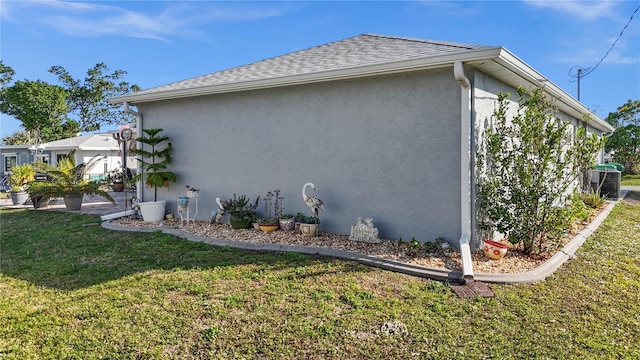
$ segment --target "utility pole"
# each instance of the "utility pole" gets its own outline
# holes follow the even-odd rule
[[[577,100],[580,101],[580,81],[582,74],[582,68],[578,68],[577,73]]]

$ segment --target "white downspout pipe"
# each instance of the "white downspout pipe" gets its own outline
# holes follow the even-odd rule
[[[141,136],[142,126],[142,114],[129,108],[128,102],[123,102],[124,112],[137,116],[136,124],[136,128],[137,136]],[[141,179],[136,185],[136,197],[139,201],[143,201],[143,185]],[[140,162],[137,162],[137,172],[139,175],[142,171],[142,168]],[[136,146],[139,150],[143,144],[137,141]]]
[[[454,62],[454,76],[461,86],[461,160],[461,182],[460,195],[461,217],[461,235],[459,241],[462,262],[463,280],[466,283],[474,281],[473,264],[471,257],[470,245],[471,237],[471,131],[471,83],[465,74],[462,62]]]

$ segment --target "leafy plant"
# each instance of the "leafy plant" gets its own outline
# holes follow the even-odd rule
[[[309,224],[316,224],[318,220],[316,217],[312,216],[306,216],[303,214],[298,212],[296,216],[296,222],[300,223]]]
[[[592,208],[598,208],[603,205],[606,201],[607,200],[607,196],[605,195],[601,195],[599,191],[595,191],[591,190],[590,191],[581,193],[581,199],[583,203]]]
[[[522,243],[525,254],[542,251],[544,241],[557,242],[570,220],[570,214],[564,209],[568,191],[582,173],[591,167],[595,155],[602,147],[602,141],[595,134],[589,135],[584,127],[578,127],[574,134],[568,123],[554,116],[557,110],[541,89],[536,89],[529,94],[521,87],[518,91],[518,110],[510,119],[508,94],[498,94],[498,105],[493,114],[493,125],[486,130],[480,149],[477,153],[477,181],[479,188],[479,206],[482,229],[496,229],[506,235],[513,244]]]
[[[153,129],[145,129],[141,130],[146,134],[136,138],[136,140],[151,147],[149,151],[143,148],[132,149],[130,153],[140,156],[138,160],[141,164],[144,171],[136,175],[132,181],[138,181],[144,179],[145,185],[154,188],[154,201],[157,201],[157,191],[158,187],[168,187],[171,182],[177,182],[176,175],[172,172],[166,170],[171,161],[172,146],[169,141],[163,149],[158,146],[170,138],[166,135],[159,135],[162,129],[157,128]]]
[[[109,185],[113,185],[115,183],[124,182],[125,178],[125,174],[123,169],[120,167],[114,169],[107,173],[105,180]]]
[[[20,192],[25,190],[27,183],[35,180],[35,170],[31,164],[23,164],[11,168],[11,174],[9,178],[9,183],[11,186],[11,192]]]
[[[250,219],[255,216],[256,211],[259,201],[259,197],[257,197],[255,202],[250,205],[249,198],[245,195],[236,196],[234,193],[233,198],[223,203],[223,207],[225,212],[229,212],[232,217],[243,219]]]
[[[69,195],[89,194],[102,196],[114,204],[114,199],[105,191],[101,189],[102,182],[87,179],[88,171],[99,162],[104,159],[104,156],[97,155],[93,157],[86,163],[76,165],[74,150],[67,156],[60,159],[58,163],[57,167],[43,163],[38,163],[34,164],[35,168],[42,171],[47,174],[50,180],[39,182],[32,182],[27,185],[27,190],[32,198],[37,197],[45,200],[54,197],[63,197]]]

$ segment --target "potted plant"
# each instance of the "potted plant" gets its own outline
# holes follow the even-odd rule
[[[123,192],[125,185],[124,186],[125,175],[123,168],[117,168],[110,171],[107,175],[105,179],[111,187],[114,192]]]
[[[165,218],[166,200],[160,201],[157,200],[157,189],[160,187],[168,187],[171,181],[176,182],[176,175],[172,172],[166,170],[171,161],[172,146],[167,135],[161,135],[162,129],[157,128],[155,129],[143,129],[144,134],[135,140],[150,146],[150,149],[141,148],[131,149],[132,154],[140,156],[138,160],[144,170],[133,178],[134,181],[144,181],[147,188],[154,187],[154,197],[152,202],[141,202],[138,204],[144,221],[160,221]],[[168,142],[166,146],[161,147],[160,143]]]
[[[245,195],[236,196],[234,193],[233,198],[224,203],[223,204],[224,211],[230,213],[230,224],[235,229],[248,228],[252,219],[255,215],[259,200],[259,196],[254,203],[250,205],[249,198]]]
[[[11,168],[11,174],[9,178],[9,184],[11,187],[10,195],[13,203],[13,205],[23,205],[28,200],[29,196],[26,191],[26,187],[27,183],[35,180],[35,170],[31,164],[22,164],[24,165],[15,166]]]
[[[87,179],[87,172],[105,157],[97,155],[93,157],[86,163],[76,165],[74,150],[67,156],[59,160],[57,167],[52,166],[44,163],[35,163],[34,167],[42,171],[48,176],[49,180],[29,183],[27,190],[35,205],[35,199],[40,199],[37,201],[47,200],[54,197],[63,197],[66,208],[71,211],[80,210],[82,203],[84,194],[98,195],[104,197],[114,204],[115,202],[111,196],[101,188],[103,182]]]
[[[43,187],[47,186],[47,184],[41,181],[36,181],[26,184],[26,191],[31,202],[35,210],[46,206],[50,203],[50,198],[43,195]]]
[[[280,196],[280,190],[274,190],[267,193],[263,200],[264,204],[264,217],[259,218],[259,224],[260,230],[266,232],[270,232],[274,231],[278,229],[278,222],[280,218],[282,210],[282,203],[283,197]]]
[[[293,215],[291,214],[285,214],[280,217],[279,222],[279,226],[281,230],[287,231],[291,231],[295,229],[295,220]]]
[[[296,218],[296,225],[303,236],[314,236],[317,234],[318,226],[318,218],[314,216],[306,216],[301,213],[297,213]]]

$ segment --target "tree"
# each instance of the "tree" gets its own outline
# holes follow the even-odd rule
[[[18,131],[2,138],[2,143],[5,145],[23,145],[30,144],[31,142],[31,136],[28,131]]]
[[[634,173],[640,173],[640,100],[628,100],[625,104],[619,107],[616,112],[609,113],[606,119],[606,121],[617,129],[608,138],[605,147],[606,152],[613,151],[613,160],[624,165],[626,171]]]
[[[68,108],[66,103],[67,93],[62,87],[49,84],[41,80],[31,81],[25,80],[16,82],[11,86],[5,87],[0,95],[0,111],[12,116],[21,121],[24,128],[31,133],[33,138],[46,142],[74,135],[73,131],[78,129],[74,125],[65,121]]]
[[[15,74],[15,71],[10,67],[5,65],[1,59],[0,62],[0,89],[4,89],[6,85],[10,83],[12,79]]]
[[[499,103],[492,116],[492,126],[487,129],[477,156],[477,175],[480,215],[484,217],[481,221],[481,229],[496,229],[507,236],[510,242],[523,244],[524,252],[529,254],[543,251],[545,247],[553,247],[570,223],[570,213],[565,207],[566,199],[581,173],[592,166],[595,154],[602,148],[602,141],[594,134],[589,135],[584,126],[577,127],[574,134],[568,123],[554,116],[557,110],[541,89],[536,89],[528,95],[523,88],[518,88],[519,97],[517,113],[509,120],[509,94],[498,94]]]
[[[131,85],[127,82],[121,80],[127,72],[119,69],[108,74],[109,68],[103,63],[99,63],[89,70],[84,80],[74,79],[63,66],[54,66],[50,68],[49,72],[56,75],[68,93],[67,104],[70,112],[76,116],[80,131],[94,131],[99,130],[101,126],[127,123],[135,120],[134,116],[125,112],[118,106],[107,103],[108,98],[139,90],[138,85]]]

